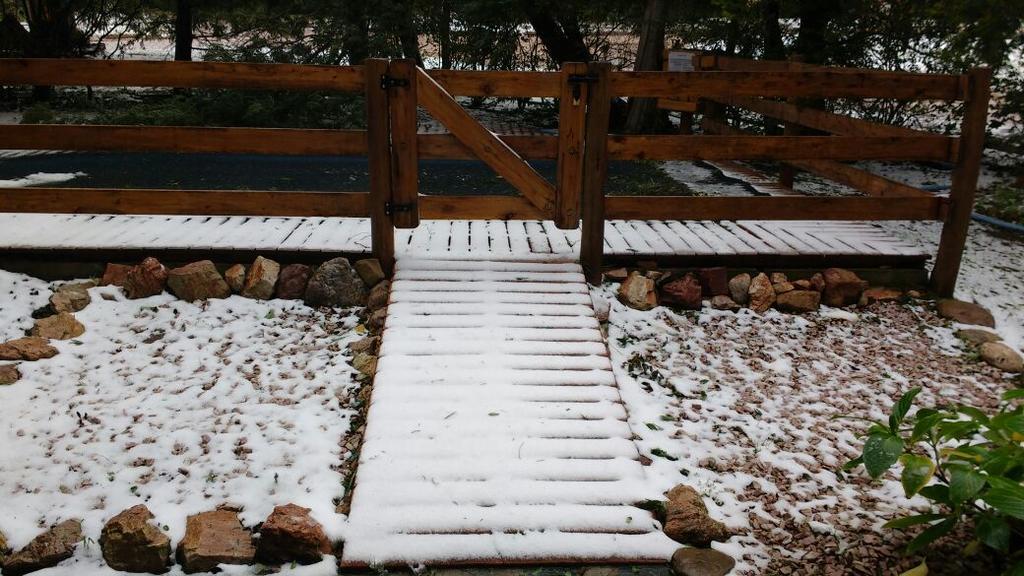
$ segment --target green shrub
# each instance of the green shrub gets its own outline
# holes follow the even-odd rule
[[[915,388],[904,395],[894,404],[888,422],[873,422],[866,432],[862,455],[847,463],[843,470],[851,470],[861,465],[873,479],[878,478],[898,462],[902,465],[901,482],[907,498],[919,494],[932,502],[929,513],[910,515],[890,521],[885,527],[901,530],[924,528],[907,546],[907,553],[912,554],[952,531],[960,522],[972,523],[975,538],[965,549],[966,553],[986,547],[1002,557],[1007,567],[1005,575],[1024,576],[1024,549],[1021,545],[1024,528],[1024,487],[1020,484],[1024,473],[1024,406],[1017,402],[1024,397],[1024,390],[1014,390],[1004,393],[999,409],[993,414],[965,405],[937,408],[921,408],[911,418],[907,415],[920,389]]]
[[[1024,188],[1018,187],[1006,183],[996,185],[989,189],[979,192],[976,204],[976,210],[981,213],[1008,221],[1024,224]]]
[[[51,124],[55,122],[55,115],[49,106],[43,103],[37,103],[24,111],[21,121],[22,124]]]

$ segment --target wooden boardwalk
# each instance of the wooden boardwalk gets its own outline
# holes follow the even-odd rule
[[[323,253],[360,254],[370,251],[370,228],[368,219],[348,218],[226,217],[0,214],[0,249],[8,253],[29,253],[37,256],[94,252],[104,259],[114,260],[164,252],[281,253],[283,258]],[[777,221],[618,221],[605,223],[605,252],[609,260],[646,256],[679,260],[681,264],[704,264],[717,263],[754,266],[815,265],[828,261],[834,265],[920,267],[930,255],[926,250],[897,239],[870,222]],[[546,258],[560,260],[578,255],[580,231],[558,229],[552,222],[484,220],[424,220],[417,229],[396,231],[396,253],[400,256],[470,259]]]
[[[385,565],[626,561],[663,563],[679,545],[665,537],[651,514],[630,504],[662,496],[647,483],[580,266],[576,263],[448,260],[444,261],[405,257],[398,260],[356,479],[342,565],[350,567]]]

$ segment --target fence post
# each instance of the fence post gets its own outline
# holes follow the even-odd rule
[[[558,147],[554,221],[557,227],[563,229],[575,229],[579,226],[581,189],[583,178],[583,153],[589,91],[587,83],[573,76],[585,76],[587,72],[587,63],[569,62],[563,64],[561,71],[561,85],[559,99]]]
[[[371,227],[371,241],[373,255],[378,258],[385,272],[390,275],[394,265],[394,227],[388,208],[391,202],[391,178],[392,174],[391,161],[388,95],[383,80],[387,77],[389,65],[386,59],[366,59],[364,67],[367,123],[367,137],[370,191],[369,195]]]
[[[585,130],[581,211],[582,220],[580,258],[588,283],[597,284],[601,283],[605,220],[604,215],[604,187],[607,169],[607,143],[610,109],[610,98],[608,77],[611,64],[603,62],[588,64],[588,74],[595,79],[590,84]]]
[[[388,78],[388,103],[391,131],[392,176],[391,183],[392,221],[396,228],[416,228],[419,223],[418,198],[418,164],[417,135],[416,62],[410,59],[397,59],[390,62],[387,74]]]
[[[968,232],[983,152],[987,121],[990,93],[991,70],[987,68],[976,68],[964,75],[964,114],[961,126],[957,163],[953,171],[949,200],[949,207],[943,226],[937,254],[930,281],[931,290],[941,297],[951,297],[954,293],[960,266]]]
[[[793,189],[796,171],[793,164],[783,163],[780,165],[779,180],[779,185],[785,188]],[[799,125],[789,122],[783,121],[783,135],[790,136],[799,136],[803,130]],[[786,69],[793,71],[798,71],[801,69],[799,65],[803,59],[800,55],[795,54],[790,57],[790,62]],[[799,104],[799,100],[792,98],[787,98],[785,101],[791,104]]]

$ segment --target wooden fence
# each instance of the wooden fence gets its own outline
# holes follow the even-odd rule
[[[421,219],[548,219],[565,229],[582,226],[581,260],[591,281],[600,277],[605,219],[792,220],[942,220],[944,224],[931,287],[943,296],[953,292],[965,241],[980,163],[989,94],[990,71],[980,68],[961,76],[836,69],[781,62],[758,62],[705,55],[694,72],[613,72],[607,63],[566,63],[560,72],[422,70],[407,60],[370,59],[362,66],[18,59],[0,60],[0,85],[146,86],[354,92],[366,95],[367,130],[131,126],[0,125],[0,149],[155,151],[368,156],[370,190],[363,193],[250,191],[28,188],[0,190],[0,212],[370,217],[374,252],[388,268],[394,259],[394,228],[416,227]],[[866,193],[861,197],[675,197],[605,196],[608,160],[663,160],[772,160],[820,174]],[[796,100],[829,98],[965,101],[965,113],[959,138],[877,124],[799,105]],[[703,107],[703,135],[609,135],[610,99],[628,96],[697,100]],[[558,136],[495,135],[475,121],[453,97],[458,96],[559,99]],[[521,196],[422,196],[418,193],[417,160],[433,158],[479,158],[515,187]],[[954,163],[951,197],[942,198],[842,164],[852,160],[915,160]],[[742,108],[786,123],[784,135],[751,135],[725,121],[727,107]],[[417,134],[416,107],[422,107],[448,128],[448,134]],[[534,159],[557,159],[556,182],[548,182],[527,163]],[[799,134],[800,126],[816,134]]]

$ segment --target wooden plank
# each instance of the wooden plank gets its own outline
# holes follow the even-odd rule
[[[482,195],[484,196],[422,196],[419,200],[421,218],[427,219],[494,219],[501,220],[544,219],[547,215],[527,200],[516,196]]]
[[[417,134],[419,158],[430,159],[477,159],[476,155],[451,134]],[[558,155],[558,137],[538,135],[519,135],[501,134],[497,136],[521,157],[527,159],[556,159]]]
[[[731,106],[740,107],[779,120],[839,135],[868,136],[926,136],[932,133],[901,127],[888,125],[785,102],[748,97],[734,96],[714,97],[714,100]]]
[[[833,70],[767,71],[724,71],[674,72],[651,71],[639,72],[616,72],[611,75],[611,96],[626,96],[662,98],[740,96],[819,98],[879,98],[903,100],[957,100],[963,98],[959,76],[875,71],[850,71]]]
[[[358,92],[364,90],[364,72],[362,66],[324,66],[281,64],[115,60],[67,59],[0,59],[0,85],[97,86],[139,86],[197,88],[231,88],[253,90],[318,90],[348,92]]]
[[[561,74],[561,92],[559,98],[558,154],[555,196],[555,224],[561,229],[575,229],[579,226],[580,194],[583,177],[583,152],[587,105],[588,85],[584,82],[572,82],[570,77],[586,75],[587,67],[586,63],[572,62],[563,64]]]
[[[0,212],[126,214],[238,215],[315,216],[343,216],[360,217],[369,214],[367,193],[204,190],[64,188],[31,188],[0,189]]]
[[[391,126],[392,184],[391,200],[392,205],[401,208],[392,213],[392,220],[396,228],[414,228],[419,225],[418,188],[417,114],[416,73],[416,64],[414,60],[404,59],[397,59],[390,62],[388,76],[393,79],[406,82],[405,86],[394,86],[388,89],[388,103]]]
[[[150,151],[189,153],[236,153],[298,155],[365,155],[367,151],[367,133],[362,130],[206,127],[69,125],[5,125],[0,132],[0,149],[55,150]]]
[[[959,161],[955,167],[952,176],[949,213],[944,222],[935,263],[930,280],[931,289],[940,296],[951,297],[954,293],[968,233],[983,153],[990,95],[991,70],[986,68],[972,69],[966,77],[967,96],[961,130]]]
[[[580,259],[587,281],[594,285],[600,284],[602,277],[602,259],[604,246],[605,212],[606,201],[604,190],[607,172],[609,142],[607,136],[610,118],[610,98],[609,85],[610,63],[590,63],[587,72],[596,79],[589,87],[584,156],[584,167],[581,198],[581,226]]]
[[[490,97],[518,97],[522,98],[541,97],[555,98],[559,96],[561,79],[558,72],[489,71],[438,69],[432,69],[427,72],[436,82],[443,86],[448,93],[457,96]]]
[[[390,275],[394,266],[395,235],[393,222],[386,207],[392,200],[391,196],[392,158],[390,150],[390,134],[388,93],[378,82],[367,82],[365,86],[367,125],[367,141],[370,189],[369,207],[371,222],[371,236],[372,252],[379,260],[386,274]],[[378,78],[387,75],[389,66],[386,59],[368,59],[365,64],[366,75],[370,78]]]
[[[892,198],[830,197],[693,197],[633,196],[629,197],[606,197],[604,203],[607,218],[631,220],[661,219],[684,220],[736,220],[740,219],[779,220],[936,220],[941,218],[943,200],[939,198]]]
[[[473,119],[441,86],[422,70],[417,69],[417,86],[419,102],[428,112],[448,128],[454,136],[473,151],[478,157],[519,191],[546,215],[553,215],[554,207],[554,187],[541,176],[510,147]]]
[[[610,157],[614,159],[643,160],[783,160],[806,159],[863,160],[917,160],[950,161],[955,159],[955,152],[950,152],[958,139],[944,136],[906,137],[811,136],[699,135],[616,135],[609,136],[608,148]]]

